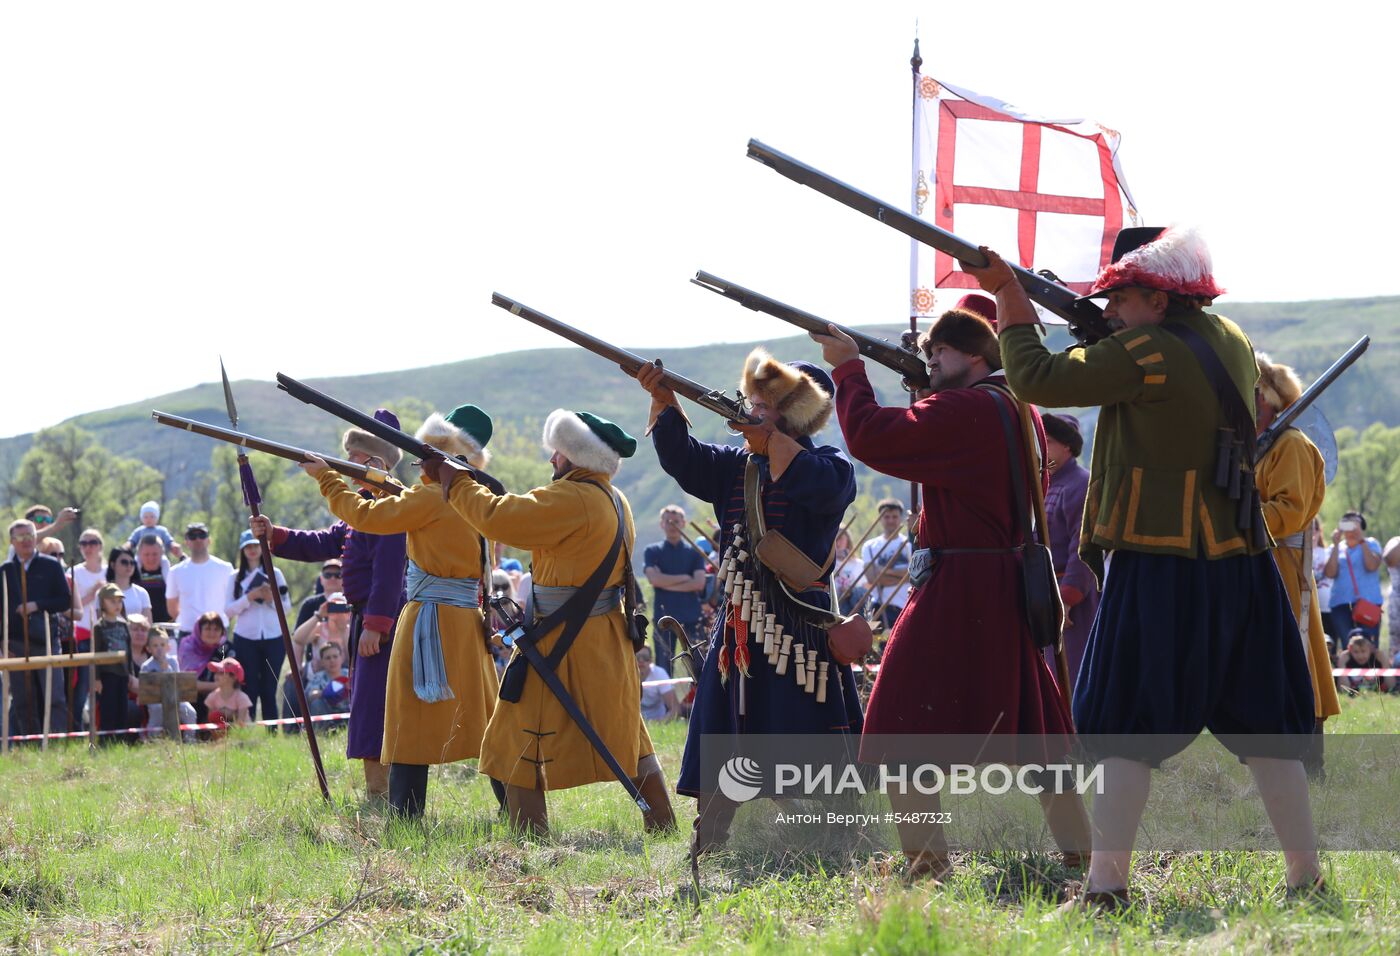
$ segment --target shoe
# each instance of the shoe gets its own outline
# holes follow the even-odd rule
[[[918,851],[907,859],[906,866],[901,878],[907,886],[917,882],[941,885],[952,869],[952,865],[946,854],[936,853],[928,851]]]
[[[1061,851],[1061,865],[1068,869],[1074,869],[1081,870],[1089,866],[1090,854],[1086,852],[1076,851]]]
[[[1088,913],[1092,915],[1117,916],[1132,908],[1133,902],[1127,887],[1118,890],[1096,891],[1083,890],[1057,908],[1053,915],[1054,918],[1061,918],[1072,913]]]
[[[1335,898],[1324,877],[1320,875],[1313,880],[1296,886],[1289,886],[1285,888],[1285,902],[1292,904],[1304,904],[1330,902]]]

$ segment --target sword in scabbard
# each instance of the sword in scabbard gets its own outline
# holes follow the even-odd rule
[[[401,494],[405,489],[387,471],[266,439],[243,432],[220,427],[153,409],[152,417],[157,423],[191,432],[241,447],[269,454],[298,463],[306,462],[313,456],[322,459],[335,471],[360,483],[393,495]]]
[[[611,344],[498,293],[492,293],[492,304],[574,343],[616,364],[629,375],[636,377],[641,368],[652,363],[631,352]],[[742,397],[730,397],[718,390],[709,388],[663,367],[662,383],[676,393],[731,422],[752,425],[762,423],[759,419],[747,413]]]
[[[627,774],[556,672],[555,665],[536,647],[536,641],[546,635],[534,636],[526,626],[520,606],[512,600],[492,598],[489,605],[502,620],[503,643],[507,646],[517,649],[541,679],[599,756],[628,793],[631,799],[644,814],[651,809],[634,780]]]

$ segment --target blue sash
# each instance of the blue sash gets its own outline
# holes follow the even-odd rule
[[[407,568],[407,584],[408,600],[419,602],[421,606],[415,622],[413,634],[413,679],[415,695],[421,700],[430,703],[456,698],[448,683],[438,623],[438,604],[467,608],[479,608],[479,580],[474,578],[448,578],[431,575],[410,559]]]

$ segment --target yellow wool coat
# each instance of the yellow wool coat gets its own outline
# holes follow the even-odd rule
[[[1321,508],[1325,493],[1324,463],[1320,452],[1302,432],[1289,427],[1256,466],[1256,481],[1268,530],[1276,543],[1296,533],[1311,534],[1311,523]],[[1289,596],[1295,618],[1301,619],[1301,596],[1304,582],[1311,596],[1306,650],[1313,681],[1315,715],[1322,719],[1340,712],[1331,661],[1327,652],[1318,596],[1311,566],[1303,567],[1303,549],[1276,544],[1273,554]]]
[[[425,764],[449,763],[479,756],[484,733],[494,707],[498,683],[494,663],[486,647],[483,611],[439,604],[438,617],[446,675],[455,698],[433,703],[421,701],[413,691],[413,630],[422,604],[410,600],[399,616],[392,647],[387,682],[382,763]],[[401,495],[366,499],[353,492],[339,475],[326,471],[318,481],[332,513],[356,530],[377,534],[406,533],[407,557],[429,573],[442,577],[479,578],[482,574],[482,536],[443,501],[440,485],[425,482],[406,489]]]
[[[616,511],[608,494],[581,481],[592,480],[611,490],[608,474],[576,468],[561,479],[522,495],[497,496],[463,475],[454,480],[449,491],[452,507],[490,539],[531,551],[533,583],[539,586],[582,586],[606,556],[617,531]],[[558,790],[616,778],[538,675],[531,669],[518,702],[499,701],[483,741],[480,772],[522,788]],[[635,777],[638,760],[652,753],[652,744],[640,716],[640,679],[621,607],[589,619],[558,666],[557,674],[624,771]],[[624,497],[624,550],[605,586],[621,587],[635,534],[630,508]],[[543,655],[549,656],[560,633],[558,628],[536,644]]]

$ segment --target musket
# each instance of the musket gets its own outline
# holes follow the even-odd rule
[[[696,533],[697,537],[710,543],[712,547],[717,548],[717,544],[711,537],[710,533],[704,529],[693,520],[689,523]]]
[[[900,588],[904,587],[909,578],[909,571],[905,570],[898,583],[891,588],[890,593],[885,600],[867,619],[874,623],[879,623],[884,610],[888,607],[894,597],[898,595]]]
[[[327,779],[321,756],[299,667],[293,666],[289,670],[300,707],[309,748],[321,793],[327,803],[331,802]],[[273,588],[273,606],[280,626],[285,658],[295,664],[297,657],[284,607],[277,591],[277,579],[273,562],[271,543],[265,534],[258,537],[261,544],[260,564],[264,575]],[[260,492],[246,452],[240,448],[238,452],[239,475],[245,501],[253,517],[260,517]],[[227,411],[232,429],[237,429],[238,416],[228,377],[220,358],[221,374]]]
[[[853,540],[851,548],[846,556],[836,568],[833,573],[833,579],[839,576],[841,572],[851,559],[858,553],[860,545],[873,531],[879,521],[879,515],[877,510],[877,514],[858,542]],[[847,522],[846,529],[849,529],[850,525],[854,520],[856,516],[853,512],[852,518]],[[842,600],[850,592],[849,587],[845,594],[841,595]]]
[[[775,300],[704,271],[698,271],[691,283],[735,301],[749,309],[767,314],[810,332],[828,334],[828,325],[833,325],[855,341],[862,355],[900,374],[906,390],[913,392],[930,386],[927,364],[919,353],[903,345],[897,345],[845,326],[830,322],[805,311]]]
[[[785,177],[809,187],[918,241],[975,268],[985,267],[989,261],[977,246],[937,226],[903,211],[898,204],[887,203],[859,190],[758,141],[751,139],[748,144],[747,156],[766,165]],[[1100,307],[1088,300],[1080,300],[1074,291],[1045,275],[1033,272],[1008,262],[1015,276],[1030,298],[1043,308],[1065,320],[1072,335],[1084,346],[1113,334],[1113,330],[1104,318]]]
[[[904,546],[909,543],[907,535],[900,535],[885,544],[874,557],[874,561],[879,561],[891,544],[898,542],[898,546],[895,550],[879,569],[873,578],[867,578],[870,582],[867,592],[883,587],[891,587],[887,585],[880,585],[878,582],[902,554]],[[844,601],[854,589],[860,579],[858,577],[840,596],[838,601]],[[862,575],[869,569],[862,569]]]
[[[684,533],[684,531],[680,531],[679,533],[683,541],[699,555],[705,562],[707,572],[716,567],[709,554],[699,548],[696,542]]]
[[[324,393],[279,371],[276,375],[278,387],[300,401],[317,407],[415,456],[420,460],[444,457],[444,453],[428,444]],[[486,487],[496,496],[507,494],[504,486],[496,479],[485,472],[468,465],[466,469],[473,479]]]
[[[1287,428],[1344,372],[1368,349],[1370,341],[1369,336],[1362,336],[1306,389],[1295,402],[1279,413],[1273,422],[1259,436],[1256,442],[1255,461],[1259,460],[1272,447]]]
[[[405,489],[387,471],[254,436],[247,433],[223,428],[153,409],[152,417],[156,422],[299,463],[307,462],[313,456],[325,461],[332,469],[364,485],[373,487],[392,495],[401,494]]]
[[[538,326],[546,329],[618,365],[628,374],[635,377],[642,367],[652,363],[629,351],[615,346],[498,293],[492,293],[492,304],[504,309]],[[762,422],[745,411],[742,397],[731,398],[718,390],[708,388],[668,369],[662,368],[662,383],[676,393],[731,422],[753,425]]]

